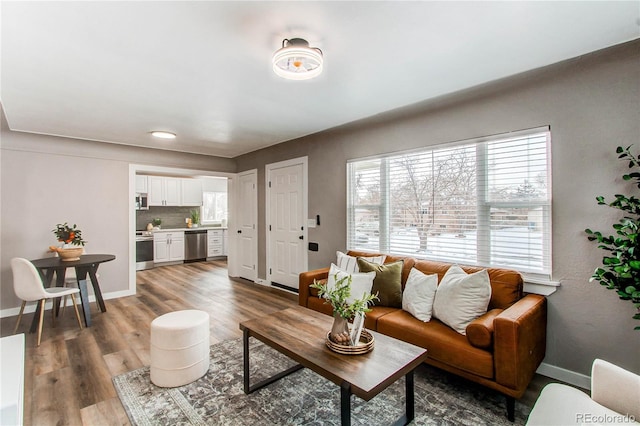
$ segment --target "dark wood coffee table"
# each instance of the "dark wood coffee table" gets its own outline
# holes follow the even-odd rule
[[[350,425],[351,417],[350,395],[353,394],[367,401],[371,399],[401,377],[405,375],[406,399],[405,414],[393,424],[408,424],[414,417],[414,397],[413,370],[427,358],[426,349],[371,331],[375,338],[375,347],[371,352],[361,355],[344,355],[331,351],[325,344],[326,333],[331,327],[333,321],[331,317],[303,307],[295,307],[240,323],[240,328],[243,332],[244,362],[244,393],[249,394],[293,372],[306,367],[341,387],[341,425]],[[295,366],[258,383],[250,385],[249,368],[249,337],[254,337],[299,363]]]

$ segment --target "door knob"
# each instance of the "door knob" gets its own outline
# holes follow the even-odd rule
[[[237,233],[240,234],[242,233],[242,230],[238,230]]]
[[[299,235],[299,239],[302,240],[304,240],[302,239],[304,238],[302,234],[300,237]]]

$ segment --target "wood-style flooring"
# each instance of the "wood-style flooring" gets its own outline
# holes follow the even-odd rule
[[[91,308],[92,326],[80,330],[71,308],[67,308],[64,317],[56,319],[56,327],[52,327],[50,311],[46,312],[41,346],[36,348],[36,334],[27,334],[34,313],[23,316],[18,332],[25,332],[26,338],[24,425],[126,425],[130,424],[112,383],[112,377],[150,364],[149,345],[150,322],[158,316],[175,310],[196,309],[208,312],[211,318],[210,337],[211,344],[230,339],[242,337],[238,322],[297,305],[297,295],[281,290],[258,285],[247,281],[229,279],[225,262],[212,261],[162,267],[137,272],[137,295],[105,301],[108,312],[101,313],[93,302]],[[2,336],[11,335],[18,316],[2,319],[0,323]]]
[[[101,313],[93,302],[91,308],[93,325],[80,331],[71,308],[52,326],[50,315],[46,315],[41,346],[36,348],[36,334],[29,334],[28,329],[34,314],[24,315],[18,332],[25,332],[26,338],[24,425],[129,425],[129,421],[112,384],[112,377],[150,364],[149,344],[150,322],[158,316],[175,310],[196,309],[208,312],[211,318],[210,339],[212,344],[225,340],[242,337],[238,322],[297,305],[297,295],[279,289],[262,286],[248,281],[231,279],[227,274],[226,262],[213,261],[161,267],[137,272],[137,295],[106,301],[107,312]],[[532,383],[525,399],[534,401],[543,385],[550,380],[539,376]],[[0,319],[1,336],[11,335],[17,316]]]

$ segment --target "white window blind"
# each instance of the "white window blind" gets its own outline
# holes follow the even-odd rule
[[[422,150],[397,153],[381,157],[351,160],[347,165],[348,187],[347,213],[348,249],[365,250],[471,265],[506,267],[527,273],[551,277],[551,225],[550,134],[548,127],[435,147]]]

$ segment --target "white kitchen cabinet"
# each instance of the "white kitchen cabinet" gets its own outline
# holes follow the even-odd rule
[[[181,183],[182,179],[170,177],[152,176],[148,176],[148,206],[180,206],[182,201],[182,187]]]
[[[207,230],[207,236],[208,244],[207,257],[214,257],[227,255],[224,248],[224,230]]]
[[[144,175],[136,175],[135,186],[135,192],[138,193],[147,193],[148,191],[148,176]]]
[[[202,206],[203,202],[203,188],[202,181],[198,179],[181,179],[182,187],[182,200],[181,205],[186,206]]]
[[[154,263],[170,262],[175,261],[180,261],[184,260],[185,244],[184,235],[184,231],[170,231],[166,232],[154,232],[153,236],[154,238]]]

